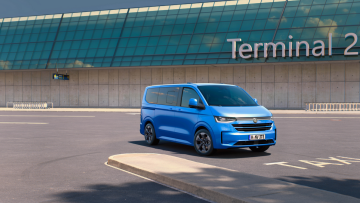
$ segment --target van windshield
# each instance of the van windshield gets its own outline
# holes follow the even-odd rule
[[[198,86],[198,90],[199,89],[209,105],[212,106],[258,106],[258,104],[242,89],[236,86],[214,85],[210,85],[208,86]]]

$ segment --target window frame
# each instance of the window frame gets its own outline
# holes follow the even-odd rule
[[[184,108],[191,108],[189,107],[181,106],[182,99],[183,95],[183,90],[186,88],[191,89],[196,92],[199,97],[199,101],[197,102],[204,104],[204,102],[203,102],[201,97],[199,93],[192,87],[184,86],[183,88],[182,86],[180,93],[182,95],[179,95],[178,104],[179,107]]]

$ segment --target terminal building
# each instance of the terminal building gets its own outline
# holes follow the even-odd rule
[[[238,85],[243,88],[262,105],[271,109],[303,109],[308,102],[360,102],[359,89],[360,76],[359,59],[360,43],[358,39],[360,32],[360,0],[240,0],[172,5],[155,5],[151,7],[125,8],[108,10],[21,17],[0,18],[0,106],[6,106],[7,102],[22,101],[42,101],[53,102],[54,107],[140,107],[143,91],[148,85],[183,83],[222,83]],[[69,80],[58,80],[52,79],[54,73],[69,75]]]

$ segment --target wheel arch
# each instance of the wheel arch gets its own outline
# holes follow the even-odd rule
[[[198,123],[195,125],[193,134],[195,137],[196,132],[202,129],[208,130],[209,131],[211,135],[215,135],[214,134],[212,129],[207,123],[202,122]]]

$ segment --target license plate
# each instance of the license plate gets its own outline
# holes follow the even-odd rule
[[[261,134],[257,135],[249,135],[249,140],[258,140],[265,139],[265,134]]]

